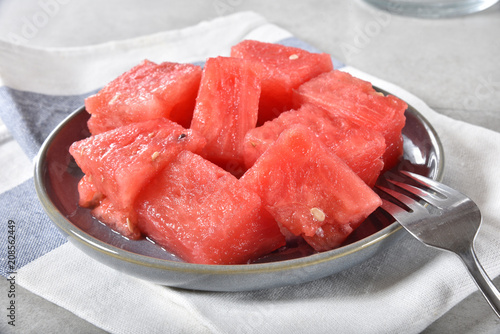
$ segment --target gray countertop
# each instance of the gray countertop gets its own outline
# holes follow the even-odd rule
[[[437,20],[418,19],[389,14],[375,9],[360,1],[285,1],[242,0],[224,2],[230,4],[222,8],[216,6],[217,1],[142,1],[140,7],[132,0],[113,0],[105,1],[90,0],[83,2],[62,1],[50,22],[24,41],[33,46],[73,46],[86,45],[127,38],[184,27],[225,14],[251,9],[321,50],[331,54],[341,61],[380,78],[398,85],[419,97],[437,112],[500,132],[500,65],[498,56],[500,52],[500,4],[483,12],[465,17]],[[101,333],[101,330],[46,300],[19,287],[19,320],[17,329],[19,333]],[[499,333],[500,320],[496,318],[478,293],[474,293],[429,327],[424,333]],[[0,2],[0,39],[8,39],[9,33],[22,31],[23,17],[28,17],[41,8],[37,0],[5,0]],[[0,280],[0,291],[7,291],[7,280]],[[100,29],[85,30],[87,24],[98,25]],[[0,327],[2,333],[10,330],[2,320]],[[128,28],[123,28],[123,22],[129,22]]]

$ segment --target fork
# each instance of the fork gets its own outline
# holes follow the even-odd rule
[[[381,208],[387,212],[407,230],[410,234],[423,243],[429,246],[452,252],[458,255],[469,271],[477,286],[497,316],[500,318],[500,293],[486,273],[475,254],[474,241],[482,221],[482,217],[479,208],[471,199],[454,189],[439,182],[411,172],[401,171],[397,173],[387,172],[382,179],[382,184],[378,184],[375,188],[383,201]]]

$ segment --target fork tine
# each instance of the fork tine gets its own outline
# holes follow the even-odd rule
[[[448,186],[436,181],[418,174],[406,171],[401,171],[400,173],[407,176],[408,177],[414,181],[420,184],[441,194],[446,197],[449,197],[456,193],[457,191]]]
[[[446,202],[446,198],[444,198],[425,190],[409,184],[396,181],[392,180],[387,180],[387,181],[408,192],[423,200],[432,205],[437,207],[442,208],[444,203],[442,202]]]
[[[401,214],[407,214],[408,212],[403,208],[385,199],[382,199],[382,205],[379,207],[381,208],[388,213],[395,219],[398,220],[398,216]]]
[[[401,193],[385,187],[378,185],[375,187],[392,197],[401,203],[405,206],[410,210],[414,212],[418,212],[427,211],[422,205],[413,199]],[[382,205],[382,208],[388,212],[393,215],[392,211],[396,213],[400,211],[405,209],[401,208],[397,212],[394,207],[396,204],[391,205],[386,203],[392,203],[386,200],[383,202],[387,202]],[[407,211],[403,212],[407,214]],[[390,210],[389,212],[386,208]],[[393,217],[396,218],[398,217]]]
[[[405,171],[401,171],[401,174],[406,176],[417,184],[429,190],[429,191],[414,186],[397,184],[402,188],[422,198],[430,204],[442,209],[455,204],[458,199],[465,201],[469,200],[468,197],[456,190],[444,184],[417,174]],[[386,181],[392,181],[391,179]]]

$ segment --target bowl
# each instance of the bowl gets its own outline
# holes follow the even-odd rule
[[[48,137],[43,144],[36,159],[34,177],[37,194],[48,216],[69,241],[88,255],[110,267],[130,275],[162,285],[181,288],[212,291],[245,291],[271,288],[302,283],[318,279],[340,272],[365,261],[381,250],[391,246],[404,233],[402,227],[380,210],[376,211],[353,232],[341,247],[325,252],[315,253],[300,245],[271,253],[250,264],[234,265],[202,265],[183,262],[174,255],[147,239],[139,240],[129,240],[109,228],[91,216],[90,210],[78,206],[78,194],[77,185],[83,174],[68,151],[70,145],[75,141],[88,137],[87,121],[89,116],[84,107],[75,111],[59,124]],[[404,156],[396,168],[415,172],[437,180],[441,180],[444,164],[444,157],[441,143],[431,124],[413,107],[409,106],[405,113],[406,117],[406,124],[403,130],[404,146]]]

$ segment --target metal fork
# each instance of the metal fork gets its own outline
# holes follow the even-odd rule
[[[377,185],[376,189],[383,201],[382,209],[389,213],[411,234],[417,239],[426,245],[456,253],[464,263],[481,292],[496,314],[500,319],[500,293],[482,267],[474,251],[474,241],[481,223],[482,217],[479,208],[471,199],[459,192],[441,183],[414,173],[402,171],[398,174],[387,173],[382,181],[385,185]]]

